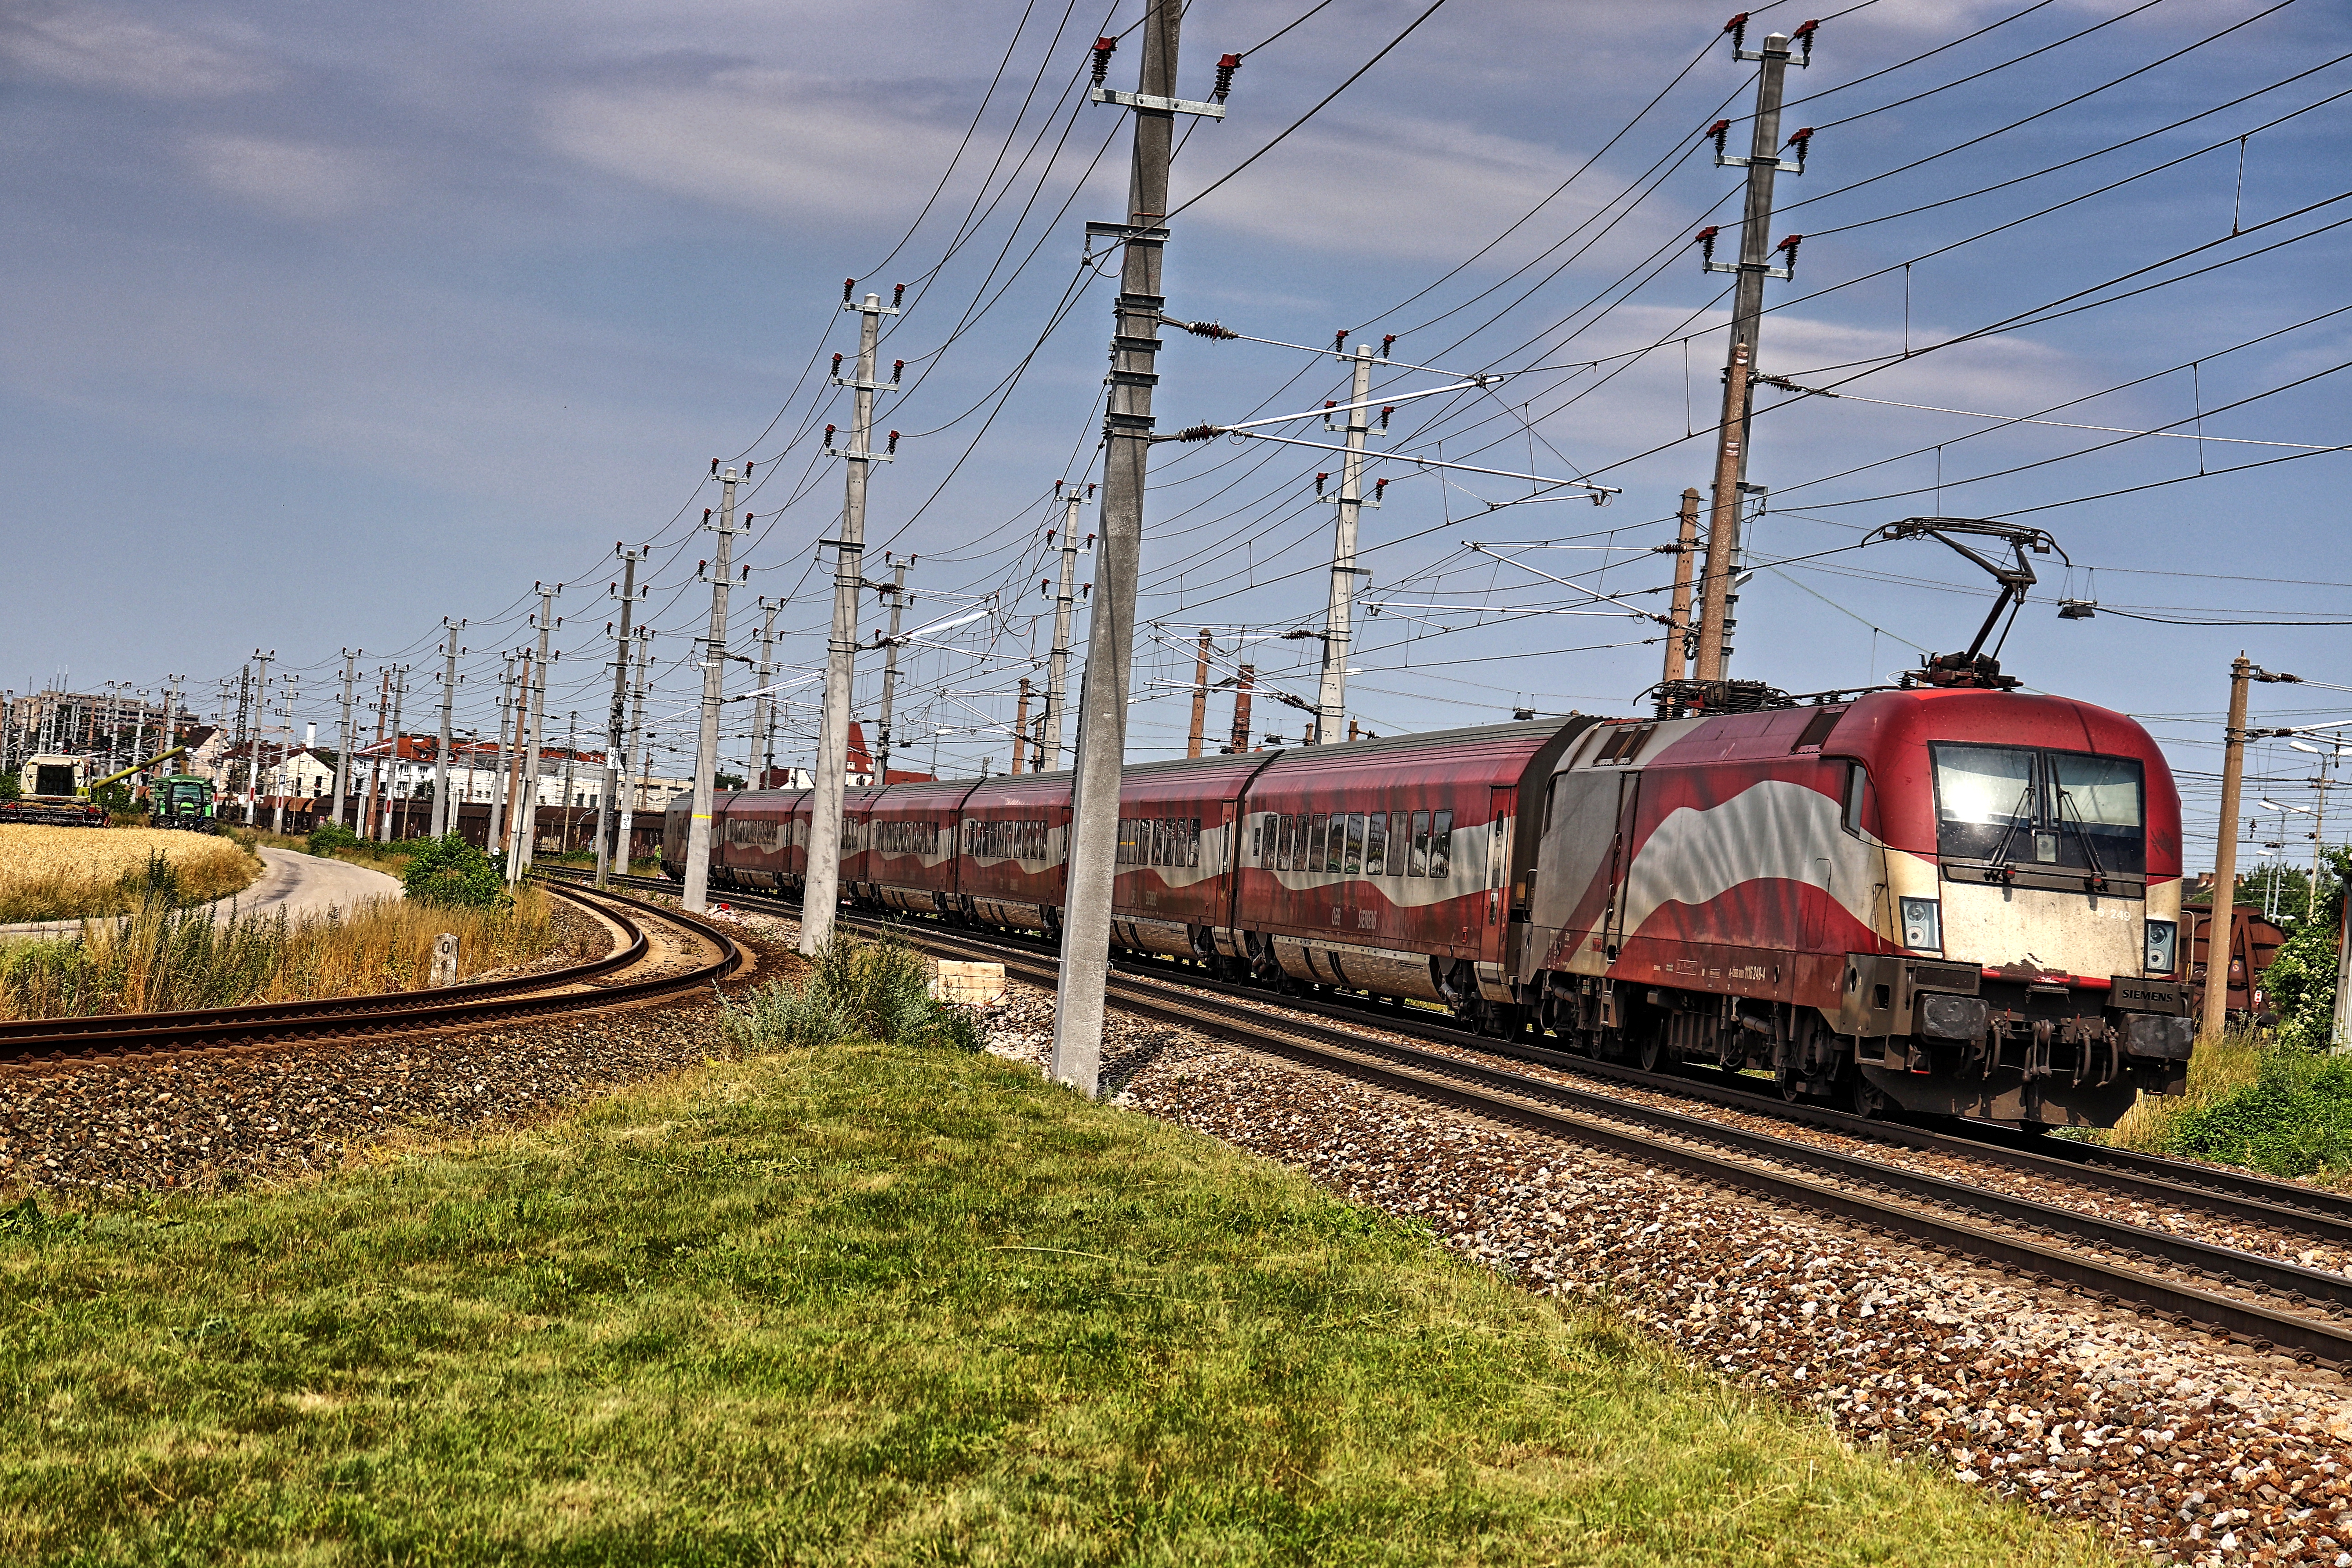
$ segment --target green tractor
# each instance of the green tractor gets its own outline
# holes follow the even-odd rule
[[[153,780],[151,789],[151,826],[156,828],[179,829],[208,833],[217,832],[215,789],[212,780],[191,774],[165,774]]]

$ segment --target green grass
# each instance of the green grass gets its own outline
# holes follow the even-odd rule
[[[1926,1473],[1846,1450],[1818,1420],[1713,1384],[1600,1311],[1569,1314],[1444,1253],[1423,1232],[1329,1197],[1295,1174],[1137,1115],[1082,1101],[985,1055],[856,1046],[712,1064],[530,1132],[392,1153],[328,1180],[41,1216],[26,1205],[0,1219],[0,1553],[10,1562],[304,1563],[2085,1563],[2115,1561],[2094,1541]]]

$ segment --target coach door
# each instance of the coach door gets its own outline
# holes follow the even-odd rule
[[[1608,911],[1603,925],[1603,957],[1612,965],[1617,959],[1625,935],[1623,925],[1627,901],[1627,887],[1634,854],[1634,826],[1641,776],[1636,771],[1620,774],[1615,831],[1612,849],[1611,895]]]

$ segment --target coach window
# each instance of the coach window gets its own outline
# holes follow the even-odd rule
[[[1362,875],[1367,828],[1365,814],[1351,814],[1348,819],[1347,840],[1342,869],[1347,875]]]
[[[1317,868],[1328,873],[1339,873],[1343,863],[1346,820],[1344,814],[1333,814],[1328,817],[1326,836],[1322,842],[1323,857]]]
[[[1412,834],[1408,876],[1418,878],[1429,875],[1428,855],[1430,814],[1426,811],[1416,811],[1412,814]]]
[[[1450,840],[1453,815],[1452,811],[1438,811],[1433,814],[1430,837],[1429,858],[1431,878],[1440,879],[1450,878]]]
[[[1384,875],[1387,817],[1385,813],[1374,812],[1369,816],[1366,835],[1363,871],[1366,876]]]
[[[1201,818],[1191,818],[1188,826],[1186,866],[1196,869],[1201,862]]]

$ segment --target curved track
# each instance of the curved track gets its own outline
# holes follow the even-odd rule
[[[602,958],[556,970],[425,991],[174,1012],[29,1020],[0,1024],[0,1066],[101,1058],[126,1054],[252,1048],[412,1030],[446,1028],[629,1005],[716,982],[739,973],[748,962],[747,952],[719,928],[696,917],[612,893],[550,884],[548,889],[620,927],[623,942]],[[647,924],[684,931],[687,942],[649,934]],[[691,946],[698,961],[677,968],[676,949]]]
[[[2316,1189],[2156,1157],[1971,1127],[1966,1136],[1857,1118],[1735,1088],[1736,1081],[1651,1074],[1516,1042],[1500,1042],[1401,1012],[1271,994],[1149,963],[1116,966],[1108,999],[1124,1011],[1209,1034],[1244,1048],[1672,1169],[2091,1296],[2340,1372],[2352,1372],[2352,1277],[1890,1164],[1865,1153],[1824,1147],[1511,1069],[1521,1062],[1711,1101],[1874,1142],[1945,1153],[2179,1208],[2211,1211],[2338,1243],[2352,1239],[2352,1203]],[[907,921],[845,917],[863,929],[889,929],[932,952],[999,960],[1022,979],[1051,986],[1057,960],[1043,943]],[[727,901],[748,909],[798,913],[785,900],[730,893]],[[1366,1037],[1366,1028],[1428,1040],[1444,1050]],[[1520,1059],[1508,1067],[1491,1060],[1504,1052]]]

